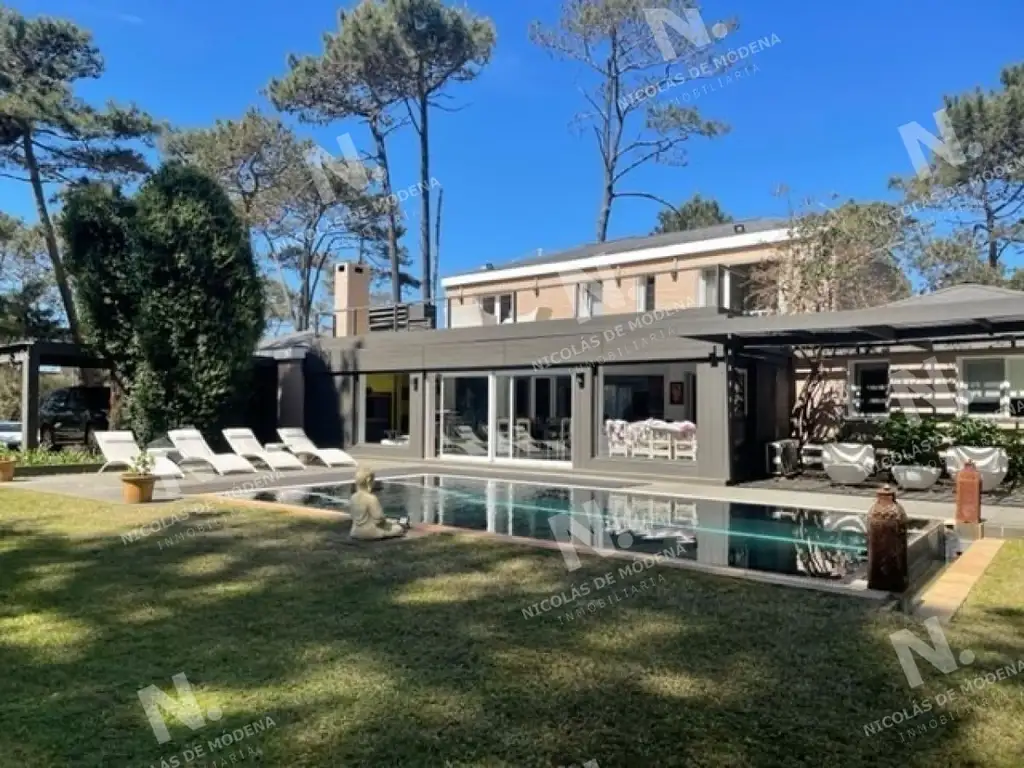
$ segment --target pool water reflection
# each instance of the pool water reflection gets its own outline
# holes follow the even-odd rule
[[[622,550],[635,553],[664,554],[713,566],[726,566],[821,579],[848,581],[862,575],[867,558],[866,515],[730,502],[661,497],[615,490],[552,486],[502,480],[432,475],[419,475],[381,480],[377,493],[388,517],[408,517],[412,524],[433,524],[543,540],[570,540],[600,550]],[[343,511],[352,492],[351,484],[300,489],[283,489],[253,493],[250,498]],[[926,521],[910,520],[911,536],[926,525]]]

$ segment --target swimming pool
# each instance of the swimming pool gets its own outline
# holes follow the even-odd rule
[[[625,490],[543,485],[528,482],[445,475],[413,475],[380,480],[376,492],[388,517],[408,517],[412,524],[431,524],[541,540],[572,541],[597,549],[656,554],[697,563],[844,582],[863,577],[867,560],[866,515],[734,502],[656,496]],[[336,485],[261,491],[246,495],[250,499],[343,511],[353,490],[351,483]],[[910,520],[912,540],[930,526],[929,520]]]

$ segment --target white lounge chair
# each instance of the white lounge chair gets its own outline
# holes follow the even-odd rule
[[[330,467],[339,466],[353,466],[357,464],[356,460],[344,451],[337,448],[318,448],[307,436],[302,428],[280,428],[278,433],[286,447],[294,454],[300,458],[307,457],[317,460]]]
[[[215,472],[222,475],[234,472],[256,473],[256,469],[248,460],[234,453],[215,454],[198,430],[193,428],[182,429],[169,431],[168,436],[182,457],[182,463],[203,463],[213,468]]]
[[[446,445],[446,450],[451,447],[453,453],[462,453],[466,455],[477,456],[488,456],[488,450],[487,444],[479,438],[470,426],[466,424],[457,424],[453,429],[455,436],[448,438],[448,445]]]
[[[989,491],[998,487],[1005,478],[1009,468],[1009,458],[1005,449],[996,447],[979,447],[953,446],[947,450],[945,457],[947,469],[953,478],[965,465],[969,461],[973,462],[981,477],[983,491]]]
[[[229,445],[236,454],[249,460],[254,460],[262,463],[271,469],[276,470],[296,469],[301,471],[306,467],[296,456],[289,452],[281,450],[275,451],[268,451],[259,441],[251,430],[246,428],[232,428],[223,430],[223,434]]]
[[[112,467],[130,468],[134,462],[135,458],[142,453],[131,431],[102,431],[94,433],[96,443],[106,463],[99,469],[100,473]],[[180,468],[169,459],[164,456],[159,456],[147,451],[153,461],[152,475],[162,478],[183,478],[184,474]]]
[[[822,461],[824,469],[833,483],[844,485],[854,485],[862,483],[875,472],[875,455],[873,446],[854,443],[830,443],[822,446]]]

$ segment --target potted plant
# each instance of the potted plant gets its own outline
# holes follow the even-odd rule
[[[123,501],[127,504],[144,504],[152,501],[156,477],[152,472],[154,462],[152,457],[144,451],[134,458],[128,471],[121,475]]]
[[[897,413],[881,424],[880,435],[889,453],[886,462],[896,483],[905,490],[924,490],[935,484],[943,471],[939,450],[944,438],[936,420],[922,418],[908,419],[905,414]]]
[[[4,445],[0,445],[0,482],[10,482],[14,479],[16,458],[14,453]]]
[[[1006,448],[1007,438],[1002,429],[994,421],[963,416],[953,420],[948,427],[948,432],[952,446],[946,454],[947,468],[951,476],[955,476],[969,460],[974,464],[982,478],[982,490],[989,491],[997,488],[1009,472],[1010,466],[1010,457]]]

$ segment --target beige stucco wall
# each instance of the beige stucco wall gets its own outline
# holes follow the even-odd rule
[[[655,275],[655,301],[657,308],[699,306],[698,292],[700,269],[716,265],[733,266],[758,263],[778,256],[774,248],[759,247],[676,258],[667,257],[643,262],[583,271],[558,271],[559,264],[552,264],[552,273],[535,277],[493,280],[473,285],[445,289],[445,298],[455,301],[470,301],[478,297],[515,292],[518,315],[525,315],[540,307],[548,309],[547,319],[571,318],[574,313],[573,297],[576,284],[599,279],[603,284],[604,314],[631,313],[637,309],[638,278]]]

